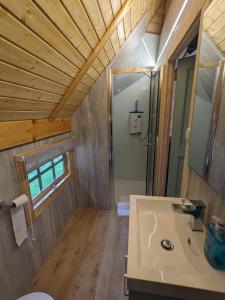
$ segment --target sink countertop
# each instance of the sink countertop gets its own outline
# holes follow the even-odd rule
[[[225,299],[225,272],[216,270],[211,267],[205,258],[204,251],[205,232],[195,232],[191,230],[189,222],[191,216],[183,214],[178,214],[173,211],[171,207],[171,203],[182,203],[181,198],[146,196],[131,195],[130,198],[129,240],[128,247],[128,288],[134,290],[149,293],[162,295],[184,299],[209,300]],[[174,244],[174,249],[170,251],[163,249],[160,242],[164,239],[170,240]]]

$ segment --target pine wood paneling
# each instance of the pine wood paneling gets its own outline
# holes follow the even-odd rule
[[[88,43],[83,36],[75,24],[72,19],[64,8],[62,4],[58,0],[54,1],[50,0],[36,0],[36,1],[52,21],[63,33],[77,49],[83,56],[83,57],[88,58],[91,52],[91,49]]]
[[[87,0],[21,0],[20,2],[12,0],[0,0],[0,96],[6,98],[0,102],[0,120],[13,119],[18,118],[18,120],[31,118],[38,119],[49,116],[69,116],[77,107],[76,99],[82,100],[108,64],[113,60],[145,12],[154,8],[160,0],[151,1],[141,0],[95,0],[91,1]],[[59,104],[54,107],[52,103]],[[25,104],[27,100],[27,108]]]
[[[84,64],[84,59],[79,53],[61,33],[48,19],[37,7],[31,0],[20,0],[19,5],[17,1],[0,0],[0,3],[4,4],[5,7],[21,20],[21,22],[27,26],[32,30],[39,36],[49,44],[57,51],[62,55],[66,57],[72,63],[79,68]]]
[[[105,32],[106,30],[104,22],[97,0],[91,0],[93,1],[86,0],[82,0],[85,6],[87,12],[92,23],[99,38],[101,38]]]
[[[25,120],[38,119],[42,119],[47,118],[49,117],[49,113],[48,111],[34,110],[36,111],[20,110],[21,111],[15,110],[16,111],[10,110],[1,110],[0,113],[0,117],[1,121],[6,121],[13,120],[11,121],[20,120]]]
[[[112,46],[112,44],[110,40],[108,40],[105,45],[104,48],[107,56],[110,62],[111,60],[112,62],[113,57],[114,59],[115,54],[114,50]]]
[[[104,69],[104,67],[99,58],[98,57],[93,61],[92,66],[98,73],[99,74],[101,74]]]
[[[111,0],[111,4],[114,17],[116,16],[119,11],[121,7],[121,3],[120,0]]]
[[[126,39],[129,37],[131,30],[131,11],[130,9],[126,15],[125,14],[124,21],[124,27]]]
[[[214,0],[212,6],[211,4],[207,10],[206,10],[203,22],[203,26],[204,30],[208,33],[209,36],[221,52],[225,54],[225,21],[224,23],[225,15],[225,2],[221,0]]]
[[[74,98],[81,99],[85,96],[85,93],[77,90],[74,90],[72,94],[71,95],[72,99],[74,96]]]
[[[32,111],[39,110],[48,111],[54,108],[56,104],[52,103],[36,101],[32,101],[23,99],[14,98],[2,97],[0,95],[0,104],[1,110],[6,110],[11,111],[9,110],[18,111],[25,111],[23,110]]]
[[[118,36],[120,45],[122,48],[123,43],[124,45],[125,40],[125,36],[124,25],[123,21],[121,21],[118,26],[117,29]]]
[[[81,1],[79,0],[74,1],[72,0],[64,0],[62,1],[73,19],[73,20],[85,38],[93,50],[99,40],[95,30],[91,23],[89,18]]]
[[[42,139],[48,137],[60,134],[71,131],[71,121],[68,119],[64,119],[58,118],[51,122],[47,119],[33,121],[29,120],[25,121],[0,122],[0,151],[7,148],[11,148],[23,144]]]
[[[0,80],[6,81],[12,83],[29,87],[45,91],[48,91],[57,94],[61,95],[64,94],[65,90],[65,86],[60,85],[46,79],[37,75],[30,73],[12,65],[5,63],[0,61]]]
[[[104,21],[106,27],[107,29],[113,20],[113,14],[110,0],[98,0],[99,5]]]
[[[81,92],[86,94],[86,92],[87,94],[90,89],[90,87],[80,82],[77,87],[76,90],[80,91]]]
[[[133,0],[133,2],[131,8],[131,26],[132,30],[134,29],[137,23],[137,19],[138,5],[138,0]]]
[[[103,47],[104,47],[105,43],[117,27],[118,25],[123,19],[130,7],[132,3],[132,0],[127,0],[126,2],[119,12],[116,16],[114,20],[111,24],[107,31],[105,33],[103,37],[98,44],[95,49],[92,53],[79,73],[72,82],[70,86],[67,90],[63,97],[61,99],[57,106],[52,112],[50,117],[53,118],[57,116],[59,112],[67,101],[73,91],[85,75],[90,66],[99,54]]]
[[[114,51],[116,54],[119,52],[120,46],[118,36],[117,31],[118,30],[114,31],[110,38]]]
[[[85,84],[90,87],[92,87],[95,82],[95,80],[87,74],[87,75],[84,76],[81,82]]]
[[[93,79],[96,81],[98,79],[99,75],[99,73],[91,66],[87,71],[87,75],[88,75]]]
[[[51,122],[48,120],[37,120],[33,122],[33,127],[34,125],[33,132],[33,139],[35,140],[39,140],[47,137],[56,135],[71,131],[72,127],[71,126],[71,120],[67,118],[64,119],[58,118]]]
[[[60,99],[60,95],[55,94],[43,91],[33,89],[33,88],[26,87],[19,85],[8,83],[9,82],[0,81],[0,96],[17,98],[19,96],[18,95],[23,99],[33,100],[51,102],[57,103]]]
[[[7,41],[0,37],[0,56],[2,60],[19,68],[40,76],[48,79],[58,83],[62,85],[67,85],[71,82],[71,77],[67,75],[55,68],[39,59],[13,44]]]
[[[22,48],[35,55],[43,60],[48,63],[62,71],[69,76],[73,77],[77,74],[78,70],[77,68],[51,47],[37,36],[31,31],[11,15],[7,11],[0,7],[0,16],[1,14],[0,23],[0,34],[7,39],[18,45]]]
[[[108,56],[107,56],[105,51],[103,47],[99,53],[98,57],[103,66],[106,67],[108,65],[109,61]]]

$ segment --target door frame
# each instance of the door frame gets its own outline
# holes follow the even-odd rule
[[[200,12],[192,23],[187,30],[187,34],[183,36],[180,42],[169,57],[167,63],[161,67],[161,71],[160,98],[160,123],[159,127],[158,140],[156,152],[156,171],[154,190],[154,195],[165,196],[166,194],[167,177],[169,161],[169,147],[170,129],[172,117],[173,89],[173,85],[175,73],[175,63],[178,58],[182,52],[189,44],[196,34],[200,33],[201,29],[201,20],[202,12],[204,9],[204,4]],[[198,56],[200,40],[201,38],[199,34],[195,67],[192,90],[189,116],[190,116],[193,99],[193,91],[195,90],[196,70],[196,64],[198,60]],[[186,159],[184,159],[183,171],[181,185],[181,195],[183,194],[184,186],[184,168],[186,163]],[[186,144],[185,146],[185,158],[186,156]]]

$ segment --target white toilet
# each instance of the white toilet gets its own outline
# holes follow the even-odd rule
[[[23,296],[17,299],[18,300],[55,300],[52,297],[45,293],[39,292],[34,292],[36,293],[31,293]]]

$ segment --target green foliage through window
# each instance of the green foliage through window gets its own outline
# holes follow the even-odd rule
[[[52,160],[47,162],[38,168],[28,173],[28,178],[31,195],[32,199],[34,199],[44,190],[53,183],[57,179],[62,176],[65,172],[65,158],[62,154]]]

